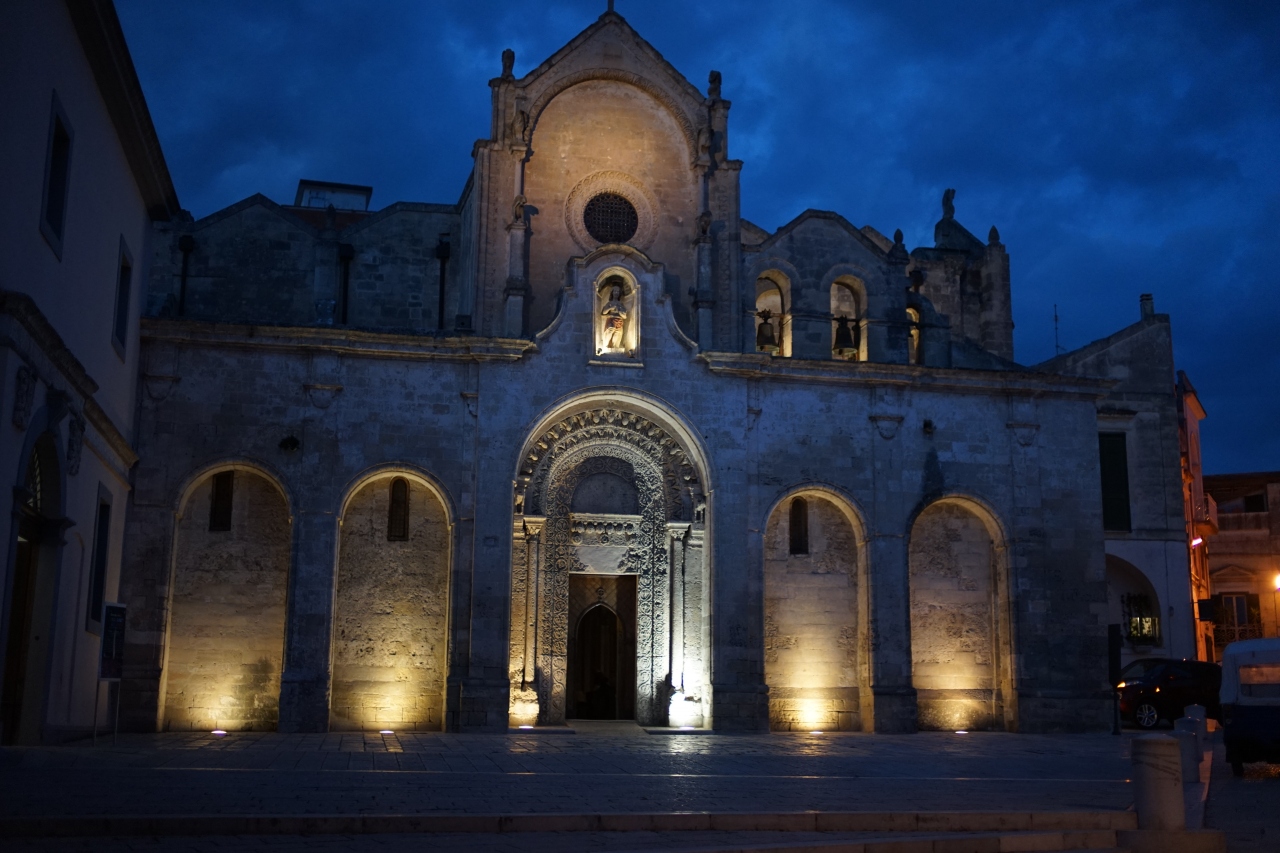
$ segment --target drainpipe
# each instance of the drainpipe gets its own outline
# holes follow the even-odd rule
[[[441,233],[435,251],[435,255],[439,262],[438,310],[437,315],[437,329],[442,331],[445,327],[445,290],[447,266],[451,251],[448,233]]]
[[[185,316],[185,307],[189,266],[189,259],[195,245],[194,238],[189,234],[182,234],[178,240],[178,246],[182,254],[182,261],[180,277],[180,286],[178,298],[178,316]]]
[[[349,286],[350,278],[350,265],[354,255],[354,248],[352,244],[343,243],[338,246],[338,254],[341,266],[340,303],[339,322],[343,325],[348,325]]]

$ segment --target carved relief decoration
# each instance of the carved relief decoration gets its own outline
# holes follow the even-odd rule
[[[637,576],[637,676],[636,719],[643,724],[665,723],[671,676],[671,555],[667,523],[690,517],[695,494],[700,497],[699,481],[681,446],[661,427],[638,415],[617,409],[601,408],[574,414],[555,424],[534,442],[522,465],[516,510],[545,519],[537,556],[527,548],[528,559],[513,574],[513,600],[536,598],[537,621],[526,647],[536,638],[536,689],[539,723],[554,724],[565,720],[568,640],[569,574],[593,571],[580,558],[578,549],[589,538],[620,536],[627,549],[618,570]],[[603,472],[633,481],[640,499],[639,516],[606,518],[588,515],[577,521],[571,514],[572,497],[582,479]],[[512,647],[512,671],[520,650]]]
[[[15,394],[12,415],[12,421],[15,427],[21,430],[25,430],[29,423],[33,405],[36,387],[36,374],[32,369],[26,366],[22,366],[17,369],[15,385]]]
[[[68,475],[75,476],[80,468],[83,444],[83,438],[86,424],[84,419],[78,414],[73,414],[68,424],[68,437],[66,453]]]
[[[601,245],[587,230],[584,215],[587,203],[596,196],[606,192],[615,193],[627,199],[635,209],[638,221],[636,231],[628,244],[643,251],[648,249],[656,237],[658,202],[645,185],[635,178],[621,171],[607,170],[593,173],[583,178],[570,192],[566,200],[564,212],[566,228],[584,254],[589,253]]]

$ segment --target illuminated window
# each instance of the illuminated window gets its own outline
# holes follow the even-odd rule
[[[1161,645],[1160,618],[1149,596],[1141,594],[1125,594],[1121,599],[1126,637],[1131,643],[1143,645]]]
[[[231,530],[234,482],[234,471],[226,471],[213,475],[212,482],[209,527],[209,532],[226,532]]]
[[[625,243],[633,237],[638,227],[638,217],[634,206],[621,194],[606,192],[595,196],[586,205],[583,216],[586,229],[593,238],[602,243]]]
[[[789,536],[790,542],[790,555],[807,555],[809,551],[808,518],[807,502],[804,498],[798,497],[792,500],[790,508]]]
[[[408,539],[409,525],[409,491],[407,481],[402,478],[396,478],[391,482],[388,518],[387,541],[404,541]]]

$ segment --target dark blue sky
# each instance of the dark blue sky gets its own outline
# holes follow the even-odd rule
[[[1073,349],[1137,320],[1139,293],[1153,292],[1157,310],[1172,314],[1177,364],[1189,373],[1210,416],[1202,428],[1207,473],[1280,469],[1280,272],[1280,3],[1264,0],[985,2],[703,2],[618,0],[618,11],[701,90],[710,69],[721,69],[731,110],[731,156],[743,159],[743,216],[772,231],[807,208],[829,209],[888,234],[901,227],[909,246],[930,245],[944,187],[956,187],[957,218],[981,238],[995,223],[1012,257],[1016,359],[1031,364],[1053,356],[1053,304],[1058,304],[1061,345]],[[198,218],[258,191],[287,204],[300,177],[374,185],[375,208],[400,200],[454,202],[467,178],[472,141],[489,133],[490,78],[499,74],[501,49],[514,47],[521,76],[597,18],[605,2],[337,2],[333,0],[173,3],[168,0],[117,0],[117,5],[181,201]]]

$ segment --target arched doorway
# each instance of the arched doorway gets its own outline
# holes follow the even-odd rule
[[[950,730],[1015,729],[1016,702],[1012,686],[1012,657],[1008,591],[1004,543],[997,524],[983,506],[964,498],[945,498],[926,507],[912,525],[909,546],[910,616],[913,685],[917,691],[918,727],[925,730]]]
[[[563,407],[535,430],[525,448],[517,475],[513,540],[510,677],[512,683],[510,715],[512,725],[554,725],[579,712],[579,699],[594,714],[589,698],[596,672],[572,673],[571,662],[583,667],[577,630],[592,607],[601,603],[619,622],[625,659],[618,667],[619,677],[634,681],[634,719],[643,725],[702,725],[709,716],[710,696],[706,568],[703,551],[707,511],[701,455],[677,420],[642,399],[611,398],[587,399]],[[626,715],[629,693],[617,690],[615,714]],[[603,645],[586,655],[607,653]],[[604,643],[596,632],[592,643]]]
[[[254,468],[239,466],[208,473],[191,488],[177,516],[172,593],[164,683],[164,730],[275,730],[278,723],[291,543],[291,515],[281,487]]]
[[[451,527],[448,512],[436,491],[416,476],[389,473],[360,484],[346,503],[342,515],[333,630],[331,710],[331,730],[439,730],[443,728],[451,545]]]
[[[576,622],[576,627],[570,636],[568,682],[568,718],[573,719],[633,719],[635,714],[634,629],[628,631],[623,619],[606,604],[599,603],[589,607]],[[634,584],[623,584],[630,587],[631,619],[634,623]]]
[[[18,491],[13,522],[15,542],[7,610],[3,682],[0,692],[0,741],[6,744],[40,742],[53,632],[53,609],[57,577],[57,553],[61,535],[61,481],[57,443],[52,432],[45,432],[36,441],[26,462],[23,486]]]

